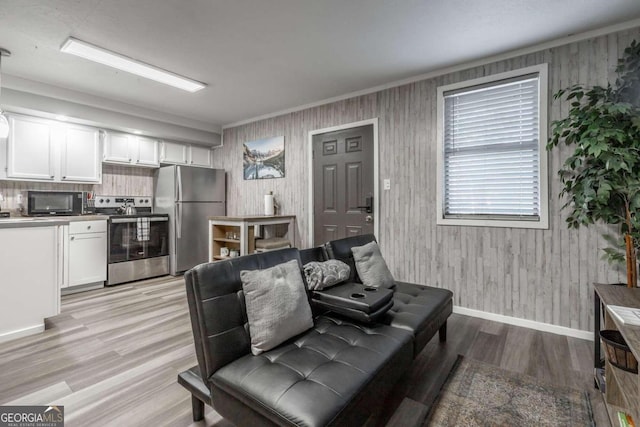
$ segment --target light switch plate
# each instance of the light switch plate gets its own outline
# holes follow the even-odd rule
[[[391,186],[390,179],[385,179],[383,180],[384,190],[390,190]]]

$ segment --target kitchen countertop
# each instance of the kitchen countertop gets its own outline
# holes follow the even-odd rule
[[[6,218],[0,218],[0,229],[8,228],[31,227],[43,227],[50,226],[67,225],[71,222],[82,221],[107,220],[109,216],[101,215],[85,215],[81,216],[67,216],[45,217],[31,217],[17,216]]]
[[[248,215],[244,216],[209,216],[207,219],[217,221],[243,221],[266,220],[264,221],[271,220],[288,219],[295,218],[295,215],[274,215],[270,216],[266,215]]]

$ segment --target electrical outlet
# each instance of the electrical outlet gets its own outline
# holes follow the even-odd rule
[[[391,184],[390,179],[384,179],[383,182],[384,190],[390,190],[391,186]]]

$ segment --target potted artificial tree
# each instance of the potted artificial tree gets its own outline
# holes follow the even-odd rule
[[[568,228],[577,228],[582,225],[587,226],[598,221],[617,225],[620,232],[618,236],[605,236],[612,247],[606,248],[604,257],[611,262],[626,262],[628,287],[637,286],[637,252],[640,240],[640,45],[633,41],[625,51],[616,68],[617,78],[614,85],[609,84],[605,87],[598,86],[587,88],[581,85],[575,85],[557,92],[553,99],[565,99],[571,103],[567,117],[552,123],[552,135],[546,147],[549,151],[561,143],[574,147],[575,151],[566,160],[558,173],[563,185],[560,196],[567,196],[567,202],[562,206],[570,211],[567,220]]]

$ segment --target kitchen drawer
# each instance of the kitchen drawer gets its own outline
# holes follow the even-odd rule
[[[95,220],[93,221],[74,221],[69,223],[69,234],[94,233],[105,232],[106,234],[107,228],[107,220]]]

